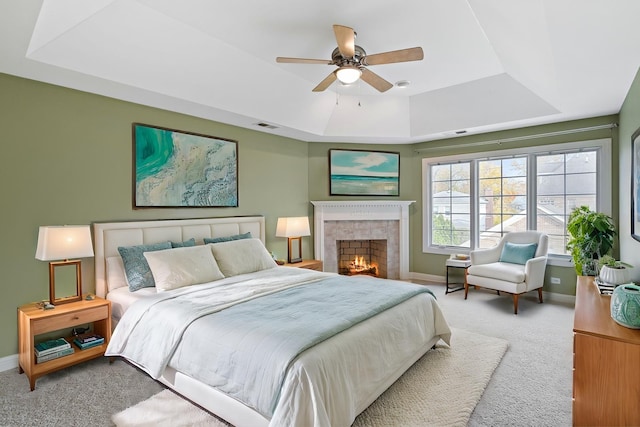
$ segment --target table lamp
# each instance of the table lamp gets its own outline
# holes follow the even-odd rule
[[[276,237],[288,237],[288,263],[296,263],[302,261],[302,242],[301,237],[310,235],[309,219],[306,217],[284,217],[278,218],[276,232]],[[293,242],[297,240],[297,252],[294,251]]]
[[[63,226],[41,226],[39,229],[37,248],[35,258],[42,261],[49,261],[49,283],[50,303],[54,305],[78,301],[82,298],[81,260],[71,258],[85,258],[94,256],[90,230],[89,225],[76,225],[70,226],[67,225]],[[56,298],[55,286],[55,267],[75,265],[76,269],[76,294],[60,298]]]

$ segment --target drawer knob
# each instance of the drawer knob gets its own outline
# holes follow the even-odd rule
[[[73,320],[77,320],[80,318],[78,316],[74,316],[73,319]]]

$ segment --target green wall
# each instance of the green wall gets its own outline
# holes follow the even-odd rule
[[[17,339],[16,308],[26,303],[48,299],[48,263],[35,260],[38,227],[42,225],[84,224],[109,221],[253,215],[264,215],[266,219],[267,247],[281,258],[286,258],[286,239],[274,238],[277,216],[302,216],[308,213],[308,143],[271,135],[42,83],[0,74],[0,127],[2,146],[0,161],[0,199],[2,203],[2,237],[5,241],[0,250],[3,296],[0,300],[0,357],[17,353]],[[239,208],[132,209],[132,121],[238,140],[239,176]],[[91,259],[83,261],[83,286],[85,293],[94,291],[93,264]],[[304,238],[304,257],[312,256],[312,238]]]
[[[619,216],[620,230],[619,236],[620,240],[620,259],[636,267],[632,272],[632,280],[640,282],[640,243],[631,237],[631,150],[631,136],[640,126],[640,71],[638,71],[619,114],[620,118],[619,136],[620,134],[619,173],[620,212]],[[640,234],[640,229],[634,231]]]
[[[487,146],[468,148],[465,144],[616,122],[618,115],[409,145],[325,143],[307,143],[60,87],[0,74],[0,119],[3,153],[0,159],[0,196],[3,201],[2,236],[6,239],[0,253],[4,295],[0,303],[0,358],[17,353],[16,307],[28,302],[48,299],[48,264],[34,259],[38,227],[42,225],[83,224],[106,221],[182,218],[242,215],[265,215],[267,225],[267,247],[281,257],[286,257],[286,240],[274,237],[277,216],[313,215],[311,200],[337,200],[354,198],[329,196],[328,153],[329,148],[369,149],[401,152],[400,200],[416,200],[410,209],[410,271],[426,275],[444,276],[444,255],[422,254],[422,200],[421,163],[422,157],[488,150]],[[156,209],[134,210],[131,205],[132,154],[131,125],[133,121],[236,140],[239,144],[239,208]],[[501,148],[557,143],[585,139],[613,137],[613,159],[624,158],[629,152],[618,152],[618,137],[615,129],[507,144]],[[575,274],[570,268],[548,267],[547,276],[561,277],[562,286],[545,285],[545,291],[574,294]],[[88,259],[83,265],[84,292],[94,291],[93,263]],[[614,160],[612,189],[615,219],[618,215],[618,165]],[[313,242],[310,237],[303,240],[305,258],[312,256]],[[418,150],[435,146],[447,147],[436,153]],[[632,115],[638,116],[639,107],[636,102],[632,109]],[[636,83],[636,96],[640,93]]]

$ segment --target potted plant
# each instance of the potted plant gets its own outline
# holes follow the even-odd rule
[[[613,247],[616,233],[612,218],[606,214],[593,211],[587,206],[581,206],[574,209],[569,216],[567,226],[568,232],[571,236],[567,243],[567,248],[570,252],[575,265],[575,270],[578,275],[586,275],[593,276],[598,275],[597,260],[603,256],[609,254]]]
[[[604,255],[597,261],[600,268],[599,276],[600,280],[607,284],[617,285],[629,282],[629,277],[627,268],[632,268],[633,266],[627,263],[617,260],[612,255]]]

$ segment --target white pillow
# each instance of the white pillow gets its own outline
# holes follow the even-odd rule
[[[112,291],[121,287],[128,287],[128,283],[126,279],[126,275],[124,269],[124,265],[121,256],[115,256],[113,257],[108,257],[106,261],[106,266],[107,270],[106,274],[107,286],[108,291]]]
[[[221,271],[227,277],[278,267],[270,254],[265,247],[260,239],[253,238],[210,244],[211,249]]]
[[[148,263],[154,279],[157,291],[159,292],[196,284],[209,282],[224,278],[208,246],[198,246],[186,247],[147,252],[143,252]]]

